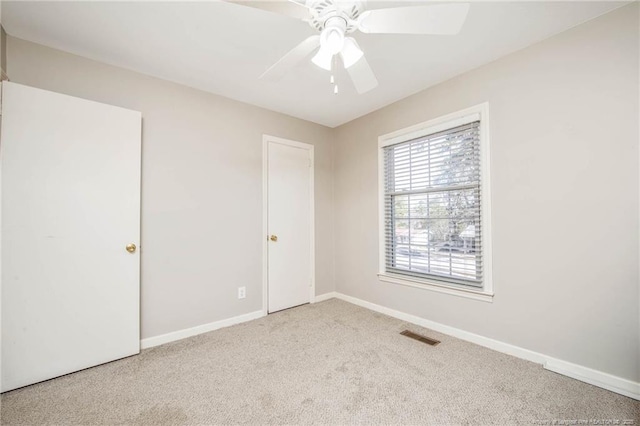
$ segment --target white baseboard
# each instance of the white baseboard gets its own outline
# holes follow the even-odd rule
[[[640,383],[625,379],[603,372],[561,360],[548,357],[543,365],[545,369],[588,383],[640,401]]]
[[[144,339],[141,340],[141,349],[146,349],[197,335],[211,331],[238,324],[260,318],[264,316],[263,310],[259,310],[254,312],[202,325],[165,334]]]
[[[333,298],[337,298],[339,297],[337,292],[329,292],[321,295],[316,295],[312,303],[317,303],[328,300]]]
[[[334,297],[371,310],[445,334],[489,348],[493,350],[543,365],[545,369],[597,386],[640,401],[640,383],[632,381],[558,359],[526,349],[479,335],[389,308],[337,292],[333,292],[316,297],[316,301],[325,300]]]

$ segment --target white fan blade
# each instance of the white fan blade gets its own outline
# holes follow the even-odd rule
[[[310,10],[304,5],[304,1],[284,0],[221,0],[226,2],[259,9],[287,16],[301,20],[306,20],[310,18]]]
[[[347,69],[347,71],[351,78],[358,93],[361,94],[368,92],[378,86],[378,82],[365,57],[361,57],[357,62]]]
[[[454,35],[459,33],[468,13],[469,3],[453,3],[451,4],[442,4],[381,9],[365,11],[359,19],[359,29],[365,33],[423,34],[440,35]]]
[[[282,58],[263,73],[260,77],[260,79],[266,79],[276,81],[282,78],[286,73],[309,55],[313,51],[320,46],[320,35],[314,35],[309,37],[287,53]]]

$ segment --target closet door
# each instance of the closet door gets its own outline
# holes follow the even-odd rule
[[[12,83],[6,82],[2,84],[2,121],[0,145],[1,183],[1,390],[6,391],[131,355],[139,353],[139,274],[141,139],[141,113]]]
[[[268,255],[268,313],[274,312],[311,302],[314,293],[313,282],[314,269],[313,254],[314,227],[313,222],[313,146],[303,143],[265,136],[267,160],[267,222],[269,235],[267,257]]]

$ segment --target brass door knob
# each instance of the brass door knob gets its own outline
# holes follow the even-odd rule
[[[132,243],[126,246],[126,250],[130,253],[134,253],[136,250],[136,245]]]
[[[276,235],[271,235],[270,238],[271,241],[276,242],[277,242],[278,238]]]

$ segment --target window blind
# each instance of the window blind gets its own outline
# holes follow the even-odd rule
[[[480,144],[480,120],[411,140],[384,147],[384,188],[385,268],[387,272],[475,287],[482,287],[483,270],[482,247]]]

